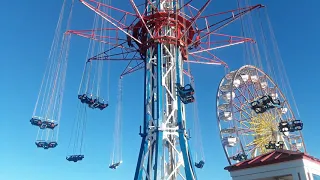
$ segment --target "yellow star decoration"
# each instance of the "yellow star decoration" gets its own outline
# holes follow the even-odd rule
[[[276,134],[278,126],[275,115],[272,114],[267,112],[259,114],[254,114],[252,111],[252,118],[246,123],[249,123],[249,128],[254,132],[249,135],[254,136],[254,140],[251,143],[247,144],[247,148],[249,146],[255,146],[255,150],[256,149],[262,154],[269,152],[271,150],[265,149],[265,145],[269,144],[269,141],[276,141]],[[253,156],[254,148],[251,152]]]

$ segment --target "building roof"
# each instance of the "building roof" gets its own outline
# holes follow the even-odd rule
[[[224,168],[226,170],[231,171],[249,168],[267,165],[283,162],[285,162],[300,159],[307,159],[317,163],[320,165],[320,160],[305,153],[301,152],[292,151],[286,150],[277,150],[255,157],[255,158],[244,161],[238,163]]]

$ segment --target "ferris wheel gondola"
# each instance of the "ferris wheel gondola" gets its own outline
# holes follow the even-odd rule
[[[218,124],[220,132],[220,136],[226,156],[230,164],[241,161],[253,158],[260,155],[276,149],[284,149],[305,152],[305,147],[302,135],[300,131],[303,127],[302,121],[296,119],[292,110],[287,100],[284,95],[272,79],[264,72],[256,67],[250,65],[246,65],[235,71],[230,72],[221,80],[217,94],[217,114]]]

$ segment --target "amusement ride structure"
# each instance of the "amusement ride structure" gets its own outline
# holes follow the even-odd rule
[[[146,0],[138,4],[132,0],[128,0],[125,5],[131,4],[132,12],[111,6],[111,1],[103,0],[79,0],[83,5],[92,11],[95,15],[92,29],[80,30],[70,30],[74,5],[79,2],[65,0],[60,15],[49,57],[49,61],[45,72],[33,115],[30,123],[39,128],[36,140],[36,147],[47,149],[54,148],[58,145],[59,127],[71,36],[76,35],[90,40],[86,61],[79,89],[78,98],[79,103],[75,125],[71,140],[71,153],[66,159],[74,162],[81,161],[85,157],[82,153],[84,133],[87,121],[87,108],[104,111],[108,110],[109,98],[102,99],[101,82],[105,62],[116,61],[128,61],[128,64],[120,75],[114,137],[114,150],[112,156],[112,162],[109,167],[114,170],[122,164],[121,149],[121,122],[122,80],[124,76],[139,70],[144,70],[144,119],[140,128],[141,144],[134,179],[138,180],[143,179],[185,179],[190,180],[197,179],[196,168],[203,168],[206,160],[194,161],[189,143],[190,134],[187,130],[186,106],[196,103],[194,81],[190,68],[190,63],[218,65],[228,68],[227,64],[215,55],[212,51],[240,44],[256,44],[252,38],[223,34],[223,29],[250,13],[265,7],[259,4],[241,7],[218,13],[210,13],[206,12],[212,0],[201,1],[196,3],[198,7],[192,6],[192,0],[185,2],[181,0]],[[230,72],[223,78],[219,87],[217,98],[217,111],[222,143],[230,164],[234,161],[240,161],[275,148],[283,148],[304,151],[304,146],[302,136],[299,131],[302,127],[302,122],[295,119],[292,111],[282,92],[268,75],[255,66],[244,66],[238,70]],[[66,31],[62,31],[65,12],[69,12],[66,22]]]

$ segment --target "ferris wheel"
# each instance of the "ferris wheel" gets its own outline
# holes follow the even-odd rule
[[[296,119],[290,106],[284,95],[272,79],[264,72],[256,67],[250,65],[246,65],[235,71],[230,72],[221,80],[217,94],[217,117],[220,134],[221,142],[227,158],[230,165],[240,161],[244,161],[277,149],[282,149],[305,152],[305,147],[301,131],[303,127],[302,121]]]

